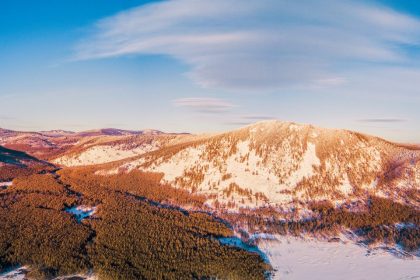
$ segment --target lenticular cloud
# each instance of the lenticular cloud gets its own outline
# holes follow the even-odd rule
[[[405,65],[409,59],[401,47],[418,43],[420,24],[418,19],[372,3],[368,4],[358,1],[290,1],[268,0],[251,1],[245,0],[221,0],[205,1],[176,0],[155,3],[138,7],[99,21],[93,28],[93,33],[79,44],[76,49],[76,59],[90,59],[130,55],[168,55],[190,66],[189,77],[202,86],[242,90],[264,90],[299,85],[319,86],[328,87],[338,85],[334,83],[323,83],[323,81],[344,80],[341,65],[349,61],[367,65],[374,65],[383,63]]]

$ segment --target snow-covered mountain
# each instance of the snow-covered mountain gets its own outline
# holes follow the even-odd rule
[[[106,173],[126,172],[135,169],[163,173],[163,182],[207,196],[210,205],[232,209],[243,207],[273,206],[286,209],[312,201],[329,200],[336,203],[361,199],[370,194],[392,198],[393,200],[411,204],[419,208],[420,172],[420,150],[414,147],[395,144],[379,138],[349,131],[318,128],[313,126],[277,121],[263,121],[231,132],[205,137],[187,137],[166,145],[161,148],[115,164]]]

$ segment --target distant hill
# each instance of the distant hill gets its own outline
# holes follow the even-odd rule
[[[119,137],[137,136],[142,135],[146,136],[161,135],[166,134],[157,130],[150,130],[152,129],[138,131],[130,130],[125,130],[110,128],[77,132],[58,130],[44,131],[36,132],[16,131],[0,128],[0,144],[11,149],[19,150],[41,159],[48,160],[64,153],[79,142],[95,137],[99,138],[112,136]]]
[[[78,136],[86,137],[87,136],[113,136],[134,135],[157,135],[164,134],[164,132],[157,130],[152,130],[152,129],[136,131],[134,130],[126,130],[111,128],[103,128],[105,129],[91,130],[85,131],[77,133]]]

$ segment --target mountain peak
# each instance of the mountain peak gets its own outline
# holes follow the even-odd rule
[[[278,128],[283,127],[281,128],[290,127],[297,128],[312,127],[312,125],[302,124],[294,122],[273,119],[271,120],[264,120],[256,122],[245,127],[252,128],[262,128],[271,129]]]

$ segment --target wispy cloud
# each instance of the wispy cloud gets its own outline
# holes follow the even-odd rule
[[[397,118],[371,118],[367,119],[362,119],[358,120],[358,122],[369,123],[398,123],[405,122],[409,121],[407,119]]]
[[[420,23],[418,19],[372,2],[343,0],[339,1],[318,1],[306,0],[296,1],[262,0],[257,1],[245,0],[174,0],[145,5],[99,21],[93,28],[93,35],[87,38],[77,46],[76,59],[91,59],[136,54],[142,55],[155,54],[169,55],[190,65],[191,69],[189,76],[201,86],[240,90],[262,90],[289,87],[297,84],[312,87],[338,87],[349,82],[343,67],[350,61],[364,66],[368,65],[387,64],[389,68],[394,64],[405,65],[410,64],[409,54],[404,50],[404,46],[418,45],[420,36]]]
[[[230,126],[245,126],[250,124],[253,122],[245,121],[228,121],[230,122],[226,122],[223,124]]]
[[[253,121],[257,121],[268,120],[276,119],[277,118],[273,116],[263,115],[244,115],[246,116],[241,116],[241,119]]]
[[[185,107],[201,113],[217,113],[230,111],[233,108],[237,106],[223,99],[205,97],[197,98],[183,98],[177,99],[172,102],[174,106],[179,107]]]

